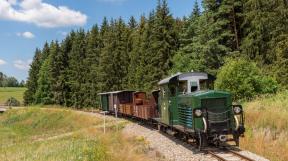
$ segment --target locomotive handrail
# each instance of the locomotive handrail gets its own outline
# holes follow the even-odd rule
[[[204,131],[206,134],[207,130],[207,122],[205,118],[206,117],[202,117],[202,118],[204,125]]]
[[[239,128],[239,121],[237,117],[238,116],[234,116],[235,122],[236,122],[236,126],[235,130],[238,130]]]

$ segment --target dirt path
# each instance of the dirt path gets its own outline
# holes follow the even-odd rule
[[[99,125],[93,126],[79,130],[66,133],[50,137],[46,138],[40,138],[32,142],[32,143],[46,141],[58,139],[63,138],[68,136],[72,136],[74,134],[84,132],[87,130],[92,129],[98,129],[103,128],[100,130],[104,129],[104,125],[102,124],[103,125]],[[110,122],[105,125],[107,127],[105,128],[109,128],[118,124],[124,123],[127,121],[120,121],[118,122]]]

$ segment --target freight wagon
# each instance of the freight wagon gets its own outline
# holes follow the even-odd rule
[[[112,114],[115,114],[116,116],[120,115],[127,116],[131,116],[142,119],[147,120],[154,118],[159,116],[157,106],[158,99],[157,94],[151,95],[149,98],[146,94],[146,92],[136,91],[122,90],[124,91],[117,91],[101,93],[97,94],[101,96],[101,108],[103,111],[107,111]]]

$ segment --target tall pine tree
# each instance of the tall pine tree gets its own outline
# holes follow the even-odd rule
[[[29,76],[26,85],[27,89],[24,94],[24,104],[27,105],[33,104],[35,99],[34,99],[35,97],[34,96],[38,87],[38,83],[37,83],[39,76],[39,72],[42,64],[41,63],[42,59],[42,55],[41,51],[37,48],[35,52],[35,54],[32,62],[30,66],[29,72]]]

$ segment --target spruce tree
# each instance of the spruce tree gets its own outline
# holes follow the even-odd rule
[[[34,55],[33,60],[30,66],[28,79],[26,85],[27,89],[24,94],[24,104],[27,105],[33,104],[35,99],[34,98],[36,91],[38,87],[38,85],[37,80],[38,82],[39,72],[41,67],[42,55],[41,51],[37,48]]]
[[[63,105],[67,106],[69,107],[73,105],[72,94],[70,80],[69,81],[70,75],[70,65],[69,67],[70,61],[69,56],[71,53],[73,42],[75,38],[75,33],[73,30],[63,41],[61,44],[60,49],[60,59],[62,59],[61,63],[62,61],[63,69],[61,66],[60,75],[58,80],[58,84],[61,84],[62,94],[64,100],[63,101]],[[61,97],[59,97],[60,99],[61,101]],[[60,104],[62,103],[60,102],[59,102]],[[56,101],[57,103],[57,98]]]
[[[62,53],[59,45],[57,40],[55,43],[51,43],[50,46],[50,51],[49,60],[50,58],[49,65],[49,73],[51,84],[51,90],[52,94],[51,94],[53,102],[57,104],[62,105],[64,104],[64,94],[63,96],[64,89],[63,87],[64,83],[62,77],[63,72],[67,66],[67,56]]]
[[[53,104],[53,97],[51,89],[51,78],[50,64],[52,63],[51,61],[51,57],[48,57],[43,63],[40,69],[39,73],[39,77],[37,81],[38,85],[35,95],[35,103],[38,104]]]
[[[128,88],[137,90],[141,90],[141,83],[143,80],[142,78],[143,76],[141,72],[142,68],[141,60],[143,56],[143,52],[144,53],[140,45],[144,43],[144,35],[146,24],[146,18],[143,16],[142,15],[138,26],[137,29],[132,30],[129,38],[131,47],[132,50],[129,52],[130,62],[128,70]]]
[[[154,26],[155,20],[155,13],[153,10],[149,15],[148,21],[143,18],[142,18],[140,23],[144,25],[143,32],[141,35],[139,50],[138,56],[139,64],[137,65],[135,78],[136,82],[136,86],[138,86],[140,90],[148,91],[151,90],[156,82],[151,82],[151,79],[153,79],[152,74],[158,66],[156,65],[151,64],[151,60],[155,55],[156,54],[152,52],[152,46],[153,42],[151,38],[152,36],[152,31]]]
[[[216,74],[218,69],[223,65],[225,57],[239,55],[240,49],[240,45],[242,37],[242,30],[241,26],[243,23],[243,4],[241,0],[223,0],[219,1],[211,0],[204,0],[203,3],[204,10],[200,17],[199,14],[199,9],[197,9],[197,5],[188,21],[184,33],[181,37],[181,48],[178,52],[174,58],[174,66],[171,72],[174,73],[178,70],[188,71],[192,70],[201,71],[205,71],[212,74]]]
[[[146,32],[144,36],[146,40],[142,43],[142,48],[144,51],[143,59],[141,60],[143,65],[142,73],[144,78],[144,89],[147,91],[151,90],[157,87],[157,82],[163,78],[168,75],[168,72],[172,65],[171,61],[173,56],[175,52],[179,46],[178,34],[176,33],[175,26],[175,21],[170,13],[166,0],[161,1],[159,0],[158,3],[157,8],[155,13],[151,12],[148,22]]]
[[[75,36],[73,40],[72,41],[72,47],[68,57],[69,57],[69,62],[68,79],[69,87],[71,91],[70,99],[73,106],[77,108],[81,108],[84,103],[85,97],[85,82],[87,69],[84,63],[84,61],[86,57],[86,43],[85,39],[86,35],[83,29],[81,29],[76,32],[75,31]]]
[[[87,37],[87,47],[86,52],[87,50],[87,55],[85,60],[85,64],[87,68],[87,73],[86,77],[87,77],[85,85],[86,92],[85,97],[86,99],[84,104],[87,106],[93,106],[95,107],[97,103],[97,94],[100,91],[98,83],[100,81],[99,74],[99,64],[100,60],[101,44],[100,34],[99,29],[97,25],[96,25],[92,27],[91,31],[88,32]]]
[[[199,56],[197,58],[198,54],[196,50],[196,44],[198,40],[196,39],[198,35],[203,34],[199,32],[201,30],[200,21],[201,15],[199,6],[197,1],[195,1],[194,7],[192,12],[189,18],[184,20],[183,30],[180,36],[180,48],[176,53],[173,58],[173,66],[171,70],[170,71],[171,74],[174,74],[178,72],[188,72],[193,70],[196,71],[200,71],[204,69],[201,65],[202,62]]]
[[[244,34],[246,35],[244,39],[241,47],[243,54],[252,59],[256,60],[260,66],[264,67],[264,69],[267,74],[274,75],[279,83],[280,83],[287,88],[287,57],[288,27],[288,22],[287,11],[288,13],[287,1],[283,0],[248,0],[245,4],[245,26]]]

